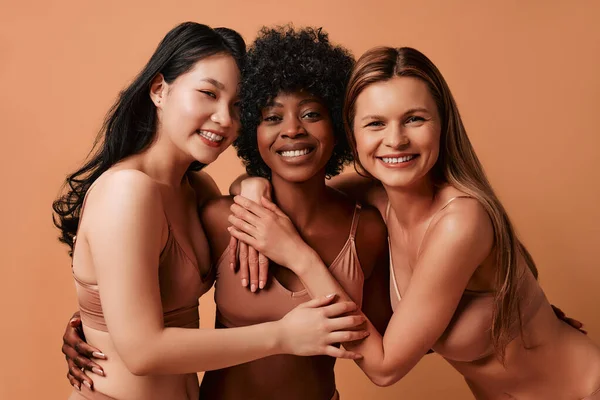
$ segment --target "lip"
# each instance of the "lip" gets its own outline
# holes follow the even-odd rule
[[[218,148],[223,144],[225,143],[227,138],[226,137],[223,133],[218,131],[206,129],[200,129],[196,131],[197,135],[204,144],[210,147],[214,148]],[[200,131],[209,132],[223,137],[222,141],[216,142],[212,141],[204,137],[199,133]]]
[[[398,153],[390,155],[378,156],[376,157],[379,163],[386,168],[391,169],[396,169],[407,168],[413,166],[419,158],[419,154],[411,153]],[[414,155],[415,157],[408,161],[395,163],[393,164],[384,162],[382,158],[397,158],[404,157]]]
[[[315,145],[311,143],[307,142],[296,142],[292,143],[288,143],[283,145],[279,147],[275,150],[278,154],[284,151],[293,151],[307,149],[307,148],[312,151],[315,147]]]

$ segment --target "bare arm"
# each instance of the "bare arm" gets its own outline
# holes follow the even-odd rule
[[[371,322],[367,321],[370,336],[361,342],[347,345],[349,349],[360,352],[364,357],[356,362],[376,385],[387,386],[399,380],[410,371],[435,343],[447,327],[474,271],[490,253],[493,241],[493,232],[490,219],[476,200],[466,200],[449,206],[447,211],[432,228],[415,267],[410,283],[382,338]],[[231,219],[235,227],[245,232],[235,230],[234,235],[263,251],[270,258],[294,271],[314,297],[324,292],[336,292],[342,300],[349,298],[315,252],[302,242],[289,220],[274,205],[263,200],[263,205],[270,208],[271,214],[261,212],[257,205],[251,205],[246,199],[239,199],[239,203],[252,213],[239,220]],[[282,247],[289,251],[279,251]]]
[[[87,224],[95,228],[87,230],[85,237],[89,245],[95,268],[106,323],[117,352],[129,370],[136,375],[159,374],[175,374],[218,369],[279,353],[292,353],[300,355],[313,355],[316,348],[306,341],[302,344],[292,341],[300,321],[313,319],[312,323],[319,323],[312,318],[326,313],[338,315],[345,310],[335,308],[325,312],[311,313],[311,308],[326,304],[329,300],[321,299],[315,303],[294,310],[280,321],[239,328],[221,330],[205,329],[164,328],[158,277],[158,259],[167,237],[167,226],[159,191],[148,177],[136,171],[120,171],[106,178],[101,191],[97,188],[88,201]],[[311,341],[318,342],[324,337],[319,334],[312,337]],[[321,348],[323,354],[330,351],[327,345]]]
[[[358,201],[363,204],[369,204],[377,208],[380,212],[382,216],[384,216],[387,203],[387,195],[383,187],[379,181],[361,176],[354,172],[346,173],[334,177],[328,181],[328,185],[344,193],[353,199]]]

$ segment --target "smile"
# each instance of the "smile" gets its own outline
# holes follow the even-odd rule
[[[392,164],[405,163],[410,161],[416,158],[419,155],[413,154],[415,155],[410,155],[399,157],[379,157],[384,163],[388,164]]]
[[[212,142],[217,143],[221,142],[224,138],[225,137],[211,132],[201,130],[197,130],[196,133],[197,133],[202,137]]]
[[[304,149],[296,150],[282,151],[278,151],[277,153],[286,158],[293,158],[298,157],[309,154],[309,153],[313,151],[314,150],[310,148],[306,148]]]

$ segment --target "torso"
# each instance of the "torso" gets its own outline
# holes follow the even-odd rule
[[[225,399],[301,399],[330,400],[335,393],[334,358],[324,356],[302,357],[287,355],[277,355],[221,370],[207,372],[204,376],[201,389],[201,397]],[[228,328],[278,320],[298,305],[311,299],[299,280],[291,271],[276,265],[271,265],[269,271],[269,280],[265,288],[255,293],[241,286],[239,275],[233,273],[227,265],[227,249],[217,263],[217,272],[215,290],[215,301],[217,305],[217,327]],[[354,208],[351,203],[344,205],[345,217],[338,223],[328,229],[317,229],[313,235],[303,234],[304,239],[317,251],[329,268],[332,274],[356,303],[361,304],[364,275],[357,253],[355,239],[352,233],[352,218],[355,213],[355,226],[358,226],[360,209]]]
[[[165,326],[188,328],[198,328],[198,298],[211,288],[214,281],[214,271],[211,270],[208,243],[197,214],[195,198],[191,189],[184,191],[181,197],[175,196],[157,183],[160,188],[168,230],[159,261],[159,273],[160,291],[163,307]],[[107,377],[93,376],[95,390],[113,398],[144,399],[198,399],[198,380],[196,374],[137,376],[131,374],[119,357],[104,322],[96,283],[93,261],[85,237],[86,230],[93,228],[86,226],[84,216],[80,224],[77,246],[73,256],[73,274],[77,281],[78,296],[82,307],[92,305],[95,312],[87,315],[82,309],[82,321],[87,343],[101,349],[107,355],[107,360],[95,360],[105,371]],[[94,186],[101,186],[102,175]],[[90,296],[97,301],[90,304]],[[101,190],[100,187],[90,189]]]
[[[512,327],[512,339],[506,350],[505,366],[496,358],[492,344],[491,329],[493,306],[493,259],[489,256],[476,271],[469,283],[452,319],[446,330],[434,345],[433,350],[442,356],[463,375],[478,400],[515,399],[523,400],[544,398],[561,400],[581,399],[600,386],[600,350],[586,336],[557,319],[541,288],[521,257],[519,268],[523,277],[518,290],[523,330],[522,337],[516,320]],[[381,201],[378,208],[385,218],[388,230],[390,247],[390,295],[393,308],[397,307],[409,286],[420,247],[425,237],[430,220],[414,235],[414,241],[407,246],[407,235],[400,230],[395,218],[395,210],[382,206],[388,202]],[[440,204],[445,205],[453,197],[465,195],[450,187]]]

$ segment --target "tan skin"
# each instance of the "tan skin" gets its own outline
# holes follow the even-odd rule
[[[331,318],[352,310],[352,302],[332,303],[332,296],[310,301],[296,308],[279,321],[228,330],[168,328],[164,327],[158,269],[160,254],[170,236],[167,221],[175,228],[178,244],[201,266],[210,266],[209,249],[206,234],[197,216],[197,199],[191,183],[202,184],[205,177],[190,180],[185,172],[194,160],[209,164],[234,140],[239,127],[235,108],[239,75],[235,61],[229,55],[214,55],[198,61],[193,68],[168,84],[160,74],[153,80],[149,95],[157,109],[158,125],[156,139],[148,149],[116,164],[101,176],[87,198],[85,212],[80,222],[73,259],[73,272],[81,281],[98,285],[108,333],[83,325],[86,339],[101,356],[96,363],[101,373],[93,383],[95,388],[106,395],[117,398],[162,399],[198,399],[198,384],[196,372],[227,367],[276,354],[357,356],[331,345],[347,338],[354,340],[365,336],[363,331],[343,331],[355,327],[362,321],[356,317]],[[199,131],[209,131],[222,137],[210,143],[200,137]]]
[[[294,222],[303,236],[323,258],[327,264],[332,262],[345,244],[349,234],[355,203],[340,192],[325,185],[325,165],[331,156],[334,142],[331,123],[327,109],[319,100],[304,93],[277,96],[272,106],[263,110],[263,120],[258,129],[258,143],[261,156],[272,170],[273,194],[279,205],[294,217]],[[359,258],[365,277],[363,309],[382,333],[391,314],[388,291],[389,283],[386,267],[387,251],[385,226],[376,209],[366,206],[361,213],[356,240]],[[313,363],[301,362],[302,366],[312,365],[318,372],[304,374],[302,370],[297,371],[304,379],[291,378],[284,385],[288,398],[329,398],[334,387],[333,374],[334,359],[329,357],[316,357]],[[202,225],[209,240],[212,262],[216,263],[220,256],[228,247],[230,240],[228,217],[231,213],[230,207],[235,207],[230,196],[208,200],[201,214]],[[249,390],[258,398],[269,398],[272,394],[272,385],[256,385],[252,387],[238,384],[245,377],[234,367],[205,373],[201,390],[202,396],[223,398],[226,387],[227,398],[242,398]],[[82,343],[74,329],[67,329],[64,350],[68,361],[94,368],[93,362],[87,359],[92,351],[99,351]],[[303,289],[300,279],[288,269],[272,263],[270,269],[271,276],[289,290],[298,291]],[[311,153],[302,160],[286,161],[278,151],[284,146],[300,144],[311,148]],[[255,364],[251,362],[244,365],[243,371],[250,369],[252,376],[267,376],[277,364],[270,365],[268,359]],[[207,177],[201,173],[194,176],[197,183],[201,184]],[[373,265],[380,265],[374,272]],[[77,354],[74,347],[79,349],[81,354]],[[358,331],[354,337],[362,337]],[[314,381],[308,381],[308,377],[314,377]],[[349,312],[354,310],[346,305]],[[80,379],[73,374],[72,379]],[[240,284],[240,290],[246,290]]]
[[[358,96],[354,129],[360,162],[381,184],[372,185],[367,192],[364,184],[359,191],[384,215],[389,200],[391,208],[387,223],[397,227],[390,232],[391,250],[401,299],[383,336],[369,323],[370,336],[361,342],[345,346],[364,355],[357,363],[375,384],[387,386],[401,379],[446,332],[465,289],[488,291],[494,288],[493,235],[491,221],[481,205],[473,199],[459,199],[441,212],[436,213],[449,198],[464,194],[450,185],[435,189],[429,174],[439,154],[440,120],[435,103],[426,85],[416,78],[397,77],[370,85]],[[513,399],[582,399],[600,387],[600,350],[589,338],[561,321],[548,303],[541,307],[524,328],[523,336],[513,340],[507,347],[505,366],[493,355],[473,362],[448,361],[464,376],[477,400]],[[296,273],[313,296],[332,290],[341,293],[342,289],[331,276],[315,252],[303,243],[287,216],[274,204],[263,198],[261,206],[241,197],[234,200],[245,210],[233,209],[239,220],[234,220],[235,229],[232,234]],[[383,158],[400,157],[407,155],[419,155],[405,166],[388,165]],[[526,268],[522,257],[518,264]],[[355,186],[347,180],[343,185]]]

